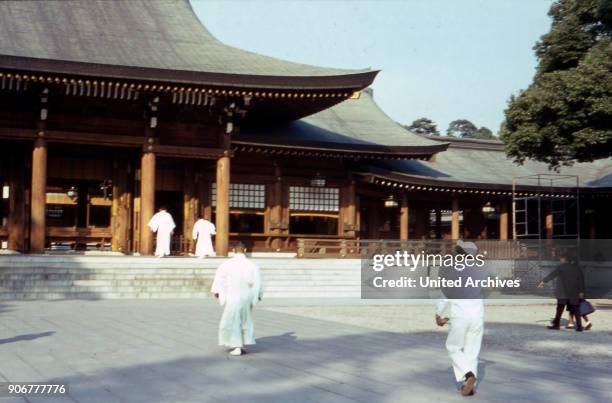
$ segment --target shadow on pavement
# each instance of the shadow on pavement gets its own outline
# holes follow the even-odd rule
[[[0,339],[0,345],[5,344],[23,341],[29,341],[44,337],[52,336],[56,332],[54,331],[49,331],[47,332],[27,334],[26,334],[13,337],[12,338]]]
[[[443,342],[446,335],[442,332],[397,333],[378,331],[358,332],[327,337],[309,335],[304,337],[296,330],[259,338],[243,357],[229,357],[223,349],[205,345],[183,358],[125,366],[113,362],[113,367],[73,376],[60,380],[69,384],[72,397],[78,401],[95,396],[100,401],[144,401],[151,402],[174,401],[277,402],[331,401],[344,402],[352,401],[375,402],[466,401],[454,391],[454,380]],[[609,401],[612,385],[598,368],[578,364],[571,367],[565,363],[524,354],[514,356],[507,351],[490,348],[484,351],[485,358],[480,361],[481,384],[478,394],[485,401],[511,401],[550,402],[553,395],[562,387],[566,401],[599,402]],[[527,339],[542,340],[546,331],[535,325],[520,325]],[[488,324],[499,331],[506,331],[505,324]],[[288,322],[288,329],[300,328]],[[135,354],[127,349],[120,354]],[[486,358],[488,352],[494,359]]]

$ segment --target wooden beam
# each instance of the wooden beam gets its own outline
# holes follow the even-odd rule
[[[227,256],[229,251],[229,210],[230,176],[230,159],[227,155],[218,159],[217,163],[216,188],[216,235],[215,239],[217,256]]]
[[[35,253],[40,253],[44,252],[46,231],[45,226],[46,187],[47,175],[47,159],[48,153],[46,140],[42,137],[35,140],[32,155],[32,171],[31,194],[31,218],[30,241],[30,252]]]
[[[52,130],[45,130],[45,138],[48,142],[72,144],[86,144],[100,146],[125,147],[132,148],[141,147],[145,141],[145,137],[74,131]],[[178,158],[197,159],[217,159],[227,151],[230,157],[233,156],[233,152],[222,148],[192,147],[186,146],[160,145],[155,143],[153,150],[157,156]],[[0,138],[34,140],[37,135],[37,130],[33,129],[24,129],[0,128]]]
[[[99,133],[95,133],[75,131],[51,130],[45,130],[45,137],[48,142],[53,142],[75,144],[85,144],[102,145],[124,147],[137,147],[142,145],[144,138],[137,136],[130,136]],[[37,135],[37,129],[26,129],[0,128],[0,138],[17,139],[35,139]]]
[[[152,152],[146,152],[142,154],[141,161],[140,205],[140,253],[144,255],[153,255],[153,234],[147,225],[154,213],[155,201],[155,186],[156,164],[156,155]]]
[[[220,148],[189,147],[184,146],[156,145],[154,148],[156,155],[164,157],[200,159],[217,159],[225,155],[230,157],[233,155],[231,151]]]

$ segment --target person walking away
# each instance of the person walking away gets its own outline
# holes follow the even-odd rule
[[[170,249],[171,237],[176,226],[172,216],[167,212],[165,207],[161,206],[158,211],[151,219],[148,224],[149,228],[156,234],[156,243],[155,256],[157,257],[170,256]]]
[[[441,289],[447,298],[439,301],[435,317],[436,325],[441,326],[449,323],[449,331],[446,342],[446,348],[451,361],[454,375],[457,383],[461,383],[461,395],[470,396],[475,393],[478,371],[478,359],[481,348],[484,328],[484,305],[482,297],[482,290],[478,287],[460,287]],[[459,271],[449,268],[445,268],[448,272],[447,279],[452,280],[461,277],[464,285],[466,277],[482,278],[482,268],[477,267],[471,268],[466,268]],[[473,242],[465,242],[459,239],[456,250],[457,254],[476,256],[478,248]]]
[[[246,257],[244,244],[237,242],[233,249],[235,255],[219,266],[216,272],[211,290],[213,294],[224,308],[218,330],[218,342],[220,346],[225,346],[231,348],[230,355],[239,356],[245,352],[244,346],[255,344],[254,333],[254,326],[252,316],[252,310],[261,297],[261,285],[260,270],[258,266]]]
[[[196,244],[195,255],[199,258],[203,258],[206,256],[215,256],[211,237],[216,234],[216,230],[215,225],[211,222],[205,219],[201,216],[196,222],[193,227],[192,236],[193,240],[197,240]]]
[[[548,328],[552,330],[559,330],[561,318],[565,307],[568,306],[568,310],[572,313],[575,318],[575,330],[579,332],[583,332],[582,319],[579,309],[581,299],[584,299],[584,277],[582,272],[575,261],[573,261],[570,253],[566,251],[560,257],[560,263],[558,267],[542,279],[542,281],[538,284],[538,288],[543,288],[546,283],[556,278],[555,287],[555,295],[557,299],[557,304],[555,316]]]

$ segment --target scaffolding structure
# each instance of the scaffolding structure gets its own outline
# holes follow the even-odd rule
[[[558,259],[558,249],[573,250],[578,260],[580,255],[580,200],[579,177],[575,175],[547,174],[537,174],[513,178],[512,196],[513,234],[513,240],[521,240],[522,258],[515,261],[514,275],[520,278],[534,290],[543,277],[542,268],[545,264]],[[560,182],[565,181],[565,185]]]
[[[565,239],[580,239],[580,200],[579,177],[575,175],[547,174],[535,174],[533,175],[514,177],[512,188],[513,239],[544,239],[548,238]],[[565,186],[563,192],[559,191],[558,185],[560,181],[571,182],[571,186]],[[523,184],[528,183],[529,191],[517,190],[519,181]],[[545,219],[543,224],[543,212],[546,212]]]

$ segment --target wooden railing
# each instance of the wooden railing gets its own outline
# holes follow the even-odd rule
[[[297,257],[302,258],[365,258],[377,254],[392,254],[398,251],[406,251],[413,254],[446,254],[453,253],[455,248],[455,242],[450,240],[409,240],[405,241],[395,240],[335,239],[324,239],[298,238],[297,243]],[[482,240],[476,241],[479,251],[486,251],[487,259],[508,259],[524,254],[520,244],[515,241]]]
[[[55,244],[62,244],[74,248],[80,245],[85,245],[95,243],[97,249],[102,249],[108,246],[112,237],[110,227],[91,227],[87,228],[65,227],[47,227],[47,242]]]

